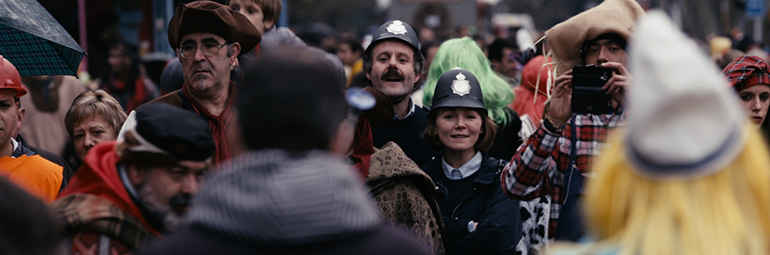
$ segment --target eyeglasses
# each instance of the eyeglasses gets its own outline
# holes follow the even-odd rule
[[[201,45],[202,53],[206,56],[212,56],[217,54],[220,48],[221,48],[229,44],[226,42],[220,45],[215,42],[203,42]],[[177,49],[178,54],[183,58],[189,58],[193,56],[196,52],[199,47],[195,44],[187,44],[183,45]]]

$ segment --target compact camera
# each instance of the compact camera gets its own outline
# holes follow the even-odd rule
[[[601,67],[593,65],[575,66],[572,70],[573,79],[572,80],[572,96],[571,109],[573,113],[607,114],[612,112],[611,97],[602,88],[613,75],[614,69]]]

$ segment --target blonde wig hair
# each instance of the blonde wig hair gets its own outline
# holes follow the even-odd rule
[[[741,254],[770,254],[770,166],[769,153],[758,130],[745,129],[748,137],[741,153],[728,165],[714,174],[686,179],[653,179],[640,174],[628,162],[623,132],[615,132],[608,148],[599,156],[594,166],[595,177],[587,185],[584,203],[584,211],[590,229],[600,242],[593,246],[594,250],[613,246],[618,250],[617,254],[636,255],[654,254],[659,255],[690,254],[706,255]]]

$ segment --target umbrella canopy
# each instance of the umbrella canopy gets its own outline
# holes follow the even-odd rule
[[[0,1],[0,54],[14,64],[22,76],[29,75],[75,75],[81,60],[86,53],[71,36],[50,14],[46,9],[35,0],[14,0],[12,1]]]

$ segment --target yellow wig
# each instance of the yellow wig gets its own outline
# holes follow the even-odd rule
[[[614,133],[609,146],[597,160],[594,166],[595,177],[587,185],[584,200],[584,212],[593,235],[601,241],[593,246],[596,250],[613,246],[618,249],[618,254],[633,255],[653,254],[658,255],[693,254],[701,255],[750,254],[770,254],[770,163],[768,150],[760,133],[747,127],[747,140],[740,154],[728,165],[714,174],[686,179],[665,178],[652,179],[634,170],[627,156],[623,131]]]

